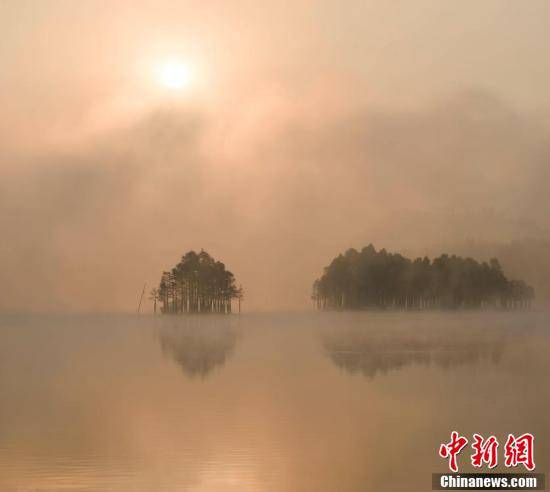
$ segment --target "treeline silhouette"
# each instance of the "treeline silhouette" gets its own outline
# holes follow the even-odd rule
[[[350,249],[334,258],[321,277],[314,282],[312,298],[319,309],[328,309],[393,308],[411,310],[442,308],[450,309],[499,307],[509,309],[528,308],[535,296],[534,289],[521,280],[510,280],[505,277],[498,259],[491,259],[489,263],[451,255],[443,254],[432,261],[427,257],[410,260],[397,253],[389,253],[383,248],[378,253],[371,244],[360,251]]]
[[[150,298],[154,304],[154,312],[157,313],[157,303],[160,303],[160,311],[165,314],[206,313],[232,313],[232,300],[236,298],[239,302],[239,311],[243,295],[242,287],[236,287],[234,274],[226,269],[224,263],[215,260],[206,251],[202,250],[198,253],[191,251],[187,252],[176,266],[170,270],[162,273],[159,287],[152,290]]]

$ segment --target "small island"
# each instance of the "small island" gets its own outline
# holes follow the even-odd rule
[[[529,308],[535,296],[535,289],[522,280],[509,280],[504,274],[498,260],[494,258],[488,262],[479,262],[475,259],[443,254],[432,261],[427,257],[411,260],[398,253],[390,253],[383,249],[377,252],[372,244],[359,251],[351,249],[333,259],[320,278],[314,281],[312,299],[318,309],[392,309],[413,310],[436,309],[480,309],[487,308],[520,309]]]
[[[217,261],[202,249],[200,252],[190,251],[185,254],[177,265],[169,271],[163,271],[159,287],[152,290],[150,298],[153,302],[155,315],[157,311],[157,303],[160,303],[160,312],[164,314],[213,313],[228,314],[232,312],[232,300],[237,298],[239,313],[243,296],[242,286],[237,287],[233,273],[227,270],[223,262]]]

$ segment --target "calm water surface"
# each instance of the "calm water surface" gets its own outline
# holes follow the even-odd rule
[[[536,438],[537,472],[550,470],[549,379],[550,372],[548,314],[536,313],[466,313],[460,314],[334,313],[183,318],[138,316],[13,316],[0,318],[0,491],[8,491],[364,491],[430,491],[432,472],[446,472],[446,465],[437,455],[438,444],[449,439],[450,432],[496,434],[502,441],[508,433],[532,432]],[[468,454],[461,456],[461,471],[468,471]]]

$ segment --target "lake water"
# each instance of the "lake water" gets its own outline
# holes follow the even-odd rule
[[[449,470],[436,451],[455,429],[470,438],[473,432],[500,437],[502,448],[508,433],[534,433],[536,472],[548,472],[550,461],[550,357],[549,315],[542,312],[491,313],[371,313],[249,314],[213,317],[89,316],[5,316],[0,319],[0,491],[293,491],[430,491],[432,473]],[[460,456],[461,471],[468,471],[469,453]]]

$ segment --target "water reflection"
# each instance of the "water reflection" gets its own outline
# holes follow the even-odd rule
[[[481,335],[473,335],[468,331],[454,331],[431,329],[418,329],[414,332],[405,333],[375,328],[357,328],[325,332],[323,336],[323,345],[325,352],[336,366],[352,373],[359,373],[370,378],[413,365],[426,366],[432,365],[442,368],[480,363],[496,364],[500,362],[506,346],[506,337],[501,333],[489,330]]]
[[[231,355],[238,339],[237,333],[229,321],[225,322],[216,317],[216,322],[198,317],[182,319],[177,319],[160,328],[158,335],[159,342],[164,355],[173,359],[180,367],[185,374],[192,378],[197,377],[204,379],[217,367],[222,367]]]
[[[437,448],[455,427],[467,436],[475,432],[506,437],[506,432],[533,432],[540,443],[550,441],[550,426],[546,411],[550,404],[548,315],[534,313],[430,314],[354,313],[264,314],[223,317],[84,316],[46,317],[0,320],[0,491],[108,490],[113,492],[288,491],[350,492],[360,490],[385,492],[426,490],[432,472],[445,471],[446,463],[437,456]],[[542,445],[536,449],[537,469],[550,469],[550,451]],[[352,377],[335,367],[332,360],[345,369],[373,378]]]

